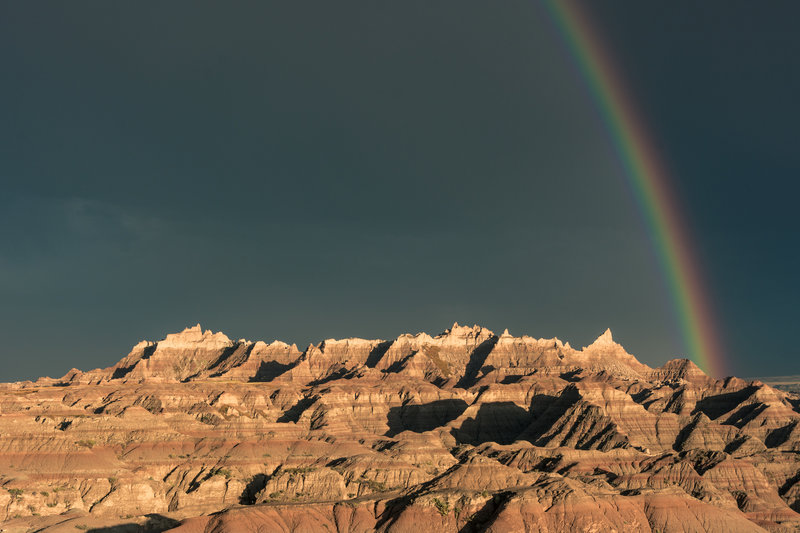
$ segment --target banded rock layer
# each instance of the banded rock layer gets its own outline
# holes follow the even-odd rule
[[[800,524],[800,397],[752,380],[710,378],[688,360],[673,360],[656,369],[644,365],[613,340],[610,330],[580,351],[556,339],[535,339],[456,325],[439,335],[403,335],[393,340],[329,339],[300,351],[294,344],[235,341],[195,326],[156,342],[141,342],[114,366],[84,372],[74,369],[61,378],[0,385],[0,517],[3,531],[65,531],[110,528],[120,531],[232,532],[237,531],[583,531],[797,531]]]

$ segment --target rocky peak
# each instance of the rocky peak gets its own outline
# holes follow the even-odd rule
[[[606,329],[604,333],[600,335],[597,339],[588,346],[583,348],[583,352],[587,354],[604,355],[609,354],[630,356],[621,345],[615,342],[610,329]]]
[[[319,349],[323,351],[336,350],[359,349],[369,349],[375,345],[384,342],[383,340],[371,340],[359,338],[346,338],[344,339],[326,339],[319,344]]]
[[[490,330],[479,325],[467,326],[460,326],[456,321],[452,327],[446,330],[436,338],[467,339],[485,339],[494,336],[494,333]]]
[[[593,342],[592,346],[606,346],[616,344],[613,339],[613,335],[609,327]]]
[[[577,354],[576,358],[595,371],[604,369],[619,375],[627,375],[631,377],[652,372],[651,368],[643,364],[630,354],[619,344],[614,341],[611,330],[607,329],[604,333],[597,338],[594,342]]]
[[[653,378],[671,381],[674,380],[684,380],[688,381],[710,379],[695,363],[688,359],[674,359],[669,361],[662,366],[653,371]]]
[[[132,348],[131,352],[138,352],[136,353],[143,351],[148,348],[152,347],[155,343],[145,340],[143,340],[138,343]]]
[[[203,331],[199,323],[193,327],[187,327],[181,332],[167,335],[164,340],[158,342],[159,348],[176,347],[184,347],[188,345],[203,345],[203,347],[211,349],[221,347],[231,346],[233,343],[223,332],[214,333],[210,330]]]

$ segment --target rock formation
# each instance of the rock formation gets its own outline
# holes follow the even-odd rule
[[[0,514],[3,531],[69,531],[118,527],[120,531],[232,532],[237,531],[434,531],[438,532],[579,531],[797,531],[800,525],[800,397],[755,380],[713,379],[688,360],[673,360],[655,369],[641,363],[606,332],[580,351],[557,339],[535,339],[455,324],[438,336],[405,334],[393,340],[329,339],[302,351],[290,344],[237,341],[195,326],[156,342],[142,341],[114,366],[87,371],[72,370],[61,378],[0,385]]]

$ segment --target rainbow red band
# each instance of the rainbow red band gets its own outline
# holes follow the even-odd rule
[[[543,0],[589,88],[590,93],[604,121],[639,207],[672,298],[676,315],[689,358],[706,372],[715,377],[726,375],[727,369],[713,319],[712,309],[683,219],[669,186],[669,175],[642,121],[626,91],[622,79],[589,21],[572,0]]]

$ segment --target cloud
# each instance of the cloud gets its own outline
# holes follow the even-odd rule
[[[167,223],[161,217],[136,208],[96,199],[83,197],[50,197],[17,195],[6,199],[0,211],[0,290],[5,294],[13,293],[24,294],[30,291],[56,290],[68,279],[83,276],[89,271],[113,263],[118,263],[121,256],[132,256],[152,247],[169,233]]]
[[[127,241],[140,241],[151,240],[159,235],[164,227],[165,221],[156,215],[145,213],[128,206],[124,206],[106,201],[79,197],[71,197],[57,200],[56,206],[60,211],[64,221],[72,233],[77,237],[85,239],[111,239]]]

